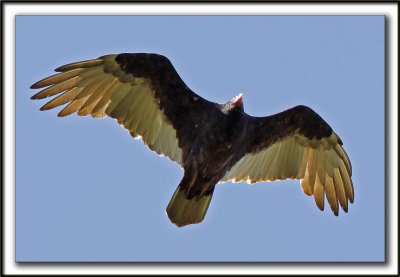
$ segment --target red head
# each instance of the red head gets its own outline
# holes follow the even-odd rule
[[[233,106],[241,109],[242,111],[243,109],[243,94],[241,93],[235,97],[230,101]]]

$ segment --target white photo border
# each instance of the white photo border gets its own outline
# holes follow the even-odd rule
[[[220,4],[182,4],[172,3],[168,4],[118,3],[84,4],[74,3],[26,3],[9,2],[1,4],[3,9],[3,113],[3,150],[5,155],[3,161],[3,240],[2,275],[19,274],[23,275],[38,274],[69,274],[101,275],[138,274],[292,274],[374,274],[378,275],[389,274],[398,274],[398,186],[398,177],[397,173],[398,163],[397,149],[398,135],[398,78],[398,3],[304,3],[288,4],[282,3]],[[386,101],[385,144],[386,156],[386,208],[386,263],[236,263],[25,263],[15,263],[15,68],[15,15],[386,15],[386,66]]]

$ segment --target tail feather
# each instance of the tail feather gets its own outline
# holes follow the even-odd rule
[[[213,190],[212,191],[198,197],[193,197],[189,199],[185,190],[178,186],[169,203],[167,207],[166,211],[171,222],[180,227],[191,224],[198,223],[202,222],[208,209],[210,203],[212,198]]]

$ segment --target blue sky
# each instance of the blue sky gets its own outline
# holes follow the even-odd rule
[[[164,16],[17,16],[16,23],[16,261],[384,261],[384,16],[188,16],[184,17]],[[112,119],[71,116],[62,119],[56,116],[58,110],[43,112],[38,110],[46,101],[32,101],[29,86],[38,80],[53,74],[53,69],[66,63],[93,58],[106,54],[123,52],[152,52],[166,55],[190,88],[208,100],[223,103],[243,91],[245,112],[259,116],[276,113],[299,104],[310,106],[326,120],[341,138],[352,162],[355,203],[350,205],[348,215],[341,211],[338,218],[327,208],[323,213],[316,207],[314,199],[303,194],[298,180],[255,184],[228,183],[217,186],[205,220],[201,224],[178,228],[169,221],[165,209],[183,174],[178,165],[148,150],[140,140],[134,140]]]

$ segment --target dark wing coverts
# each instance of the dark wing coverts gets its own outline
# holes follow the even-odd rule
[[[353,184],[351,178],[352,170],[350,161],[342,146],[342,142],[327,123],[316,113],[311,109],[305,106],[298,106],[277,114],[265,117],[254,117],[248,116],[247,154],[241,159],[226,173],[221,182],[232,180],[236,182],[245,181],[252,183],[263,181],[283,180],[288,178],[301,179],[301,185],[305,194],[314,196],[317,205],[322,211],[324,208],[324,197],[325,193],[334,215],[338,215],[338,201],[345,212],[348,212],[348,199],[352,204],[354,200]]]
[[[128,130],[133,137],[140,136],[149,148],[158,153],[166,156],[180,164],[182,163],[182,147],[185,142],[185,128],[190,128],[202,109],[214,107],[211,103],[192,92],[181,79],[168,59],[161,55],[140,53],[134,54],[105,55],[97,59],[73,63],[57,68],[60,73],[44,79],[34,84],[30,88],[38,88],[49,87],[32,96],[32,99],[42,99],[50,96],[59,95],[44,105],[40,110],[47,110],[62,105],[67,104],[57,115],[66,116],[76,112],[79,116],[91,115],[95,118],[109,116],[115,119]]]

